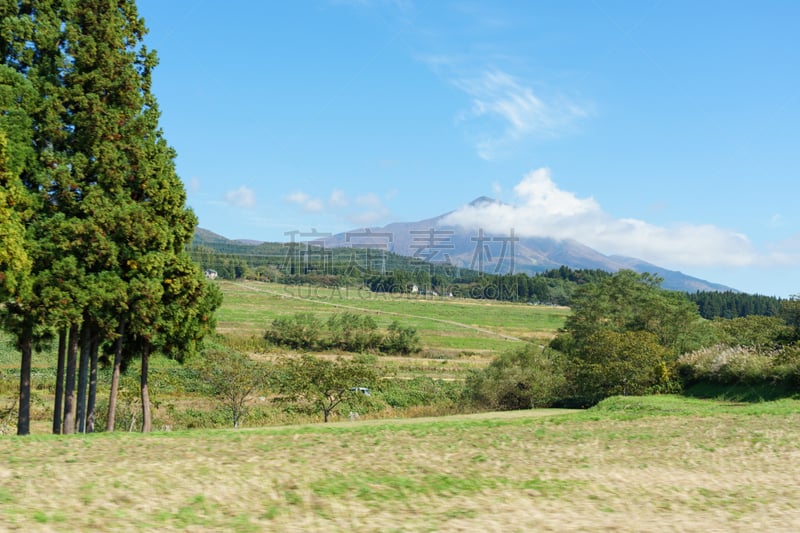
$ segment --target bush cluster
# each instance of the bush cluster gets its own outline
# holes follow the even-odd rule
[[[754,346],[731,346],[720,344],[684,354],[678,360],[678,371],[682,379],[687,386],[702,382],[706,382],[730,385],[739,384],[778,383],[796,386],[800,385],[800,345],[796,344],[769,349],[765,349]]]
[[[565,370],[565,360],[554,350],[545,350],[530,344],[519,349],[508,352],[493,360],[487,368],[473,371],[467,379],[464,394],[466,399],[484,408],[506,410],[548,407],[564,397],[566,383]]]
[[[275,345],[304,351],[327,350],[338,350],[357,353],[370,352],[381,352],[389,354],[409,354],[418,352],[421,348],[420,338],[415,328],[402,326],[396,321],[392,322],[385,331],[380,330],[375,320],[371,316],[348,312],[332,315],[325,323],[312,313],[299,313],[289,316],[279,317],[274,320],[264,336],[267,341]]]
[[[417,406],[437,406],[442,409],[449,409],[453,410],[457,408],[463,389],[463,384],[453,381],[444,381],[423,376],[419,376],[406,380],[402,379],[384,380],[377,385],[375,391],[376,395],[388,405],[394,409],[405,409]]]

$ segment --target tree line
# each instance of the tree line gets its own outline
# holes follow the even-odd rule
[[[191,257],[205,268],[212,269],[223,279],[250,279],[271,281],[295,285],[304,284],[323,286],[364,285],[374,292],[402,294],[410,294],[415,286],[424,293],[465,298],[537,303],[570,306],[572,295],[579,286],[609,277],[612,273],[598,269],[574,269],[563,265],[536,273],[490,274],[453,266],[427,263],[421,260],[386,252],[363,250],[344,248],[317,250],[300,247],[291,254],[287,244],[263,243],[257,246],[233,242],[212,242],[199,237],[189,248]],[[733,318],[751,315],[778,316],[781,312],[782,298],[731,291],[698,291],[687,296],[696,304],[702,318]]]
[[[700,291],[689,294],[689,299],[697,304],[701,316],[708,319],[713,319],[718,317],[730,319],[752,315],[769,316],[780,316],[782,309],[782,299],[775,297],[749,294],[731,291],[718,292],[714,291]]]
[[[203,336],[213,328],[213,313],[221,301],[221,293],[207,282],[187,251],[198,220],[186,204],[186,193],[174,167],[175,152],[167,143],[159,126],[160,111],[150,88],[158,57],[142,43],[147,30],[133,0],[30,1],[0,2],[0,273],[0,321],[14,339],[21,355],[17,434],[30,433],[30,381],[32,353],[40,341],[58,338],[53,433],[94,430],[97,367],[104,361],[113,366],[106,426],[113,431],[119,376],[133,358],[140,358],[143,431],[151,429],[147,374],[150,355],[156,350],[180,360],[197,348]]]

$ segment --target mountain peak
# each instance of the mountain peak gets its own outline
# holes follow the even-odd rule
[[[499,203],[499,201],[489,197],[485,196],[480,196],[468,204],[469,206],[476,207],[488,204],[495,204]]]

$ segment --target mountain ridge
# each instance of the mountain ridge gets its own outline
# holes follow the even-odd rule
[[[397,254],[422,258],[434,263],[447,258],[453,265],[472,268],[495,274],[505,274],[511,271],[533,274],[564,266],[574,269],[598,269],[614,272],[625,269],[656,274],[664,279],[662,286],[667,289],[689,292],[702,291],[737,291],[730,287],[698,278],[636,258],[619,255],[605,255],[573,239],[560,240],[547,237],[515,237],[512,232],[504,236],[442,223],[454,210],[441,215],[411,222],[393,222],[381,227],[362,228],[334,235],[323,240],[325,247],[358,246],[382,247]],[[501,201],[485,196],[481,196],[466,205],[474,207],[495,204],[502,205]],[[367,232],[382,237],[366,237]],[[391,242],[386,239],[385,234],[392,234]],[[511,248],[515,253],[510,256]]]
[[[641,273],[647,272],[663,277],[662,288],[686,292],[707,291],[738,291],[730,287],[698,278],[636,258],[619,255],[606,255],[574,239],[557,239],[546,237],[518,237],[510,230],[508,236],[445,224],[446,217],[455,211],[451,211],[440,215],[412,222],[392,222],[380,227],[362,227],[313,241],[327,248],[362,248],[381,249],[398,254],[427,261],[434,264],[449,265],[495,274],[523,272],[531,275],[564,266],[574,269],[597,269],[612,272],[628,269]],[[467,205],[475,207],[490,204],[503,204],[497,200],[481,195]],[[197,228],[203,238],[218,240],[226,238],[211,231]],[[256,241],[228,240],[238,244],[260,244]]]

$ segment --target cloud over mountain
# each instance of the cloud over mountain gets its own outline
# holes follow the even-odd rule
[[[545,237],[557,239],[573,239],[606,253],[633,256],[675,268],[680,267],[725,265],[730,266],[747,266],[763,260],[747,237],[741,233],[707,224],[699,225],[686,224],[663,227],[632,218],[615,218],[605,212],[592,197],[581,198],[571,192],[560,189],[554,181],[548,168],[541,168],[528,173],[514,188],[515,202],[511,204],[495,202],[485,202],[463,206],[445,217],[443,223],[469,228],[481,228],[489,232],[506,233],[513,227],[515,234],[526,237]]]

